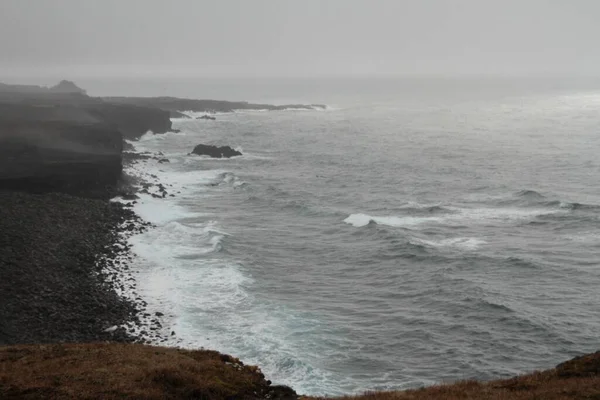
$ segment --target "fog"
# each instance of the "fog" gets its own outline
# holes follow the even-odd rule
[[[600,50],[596,42],[600,34],[600,1],[530,0],[526,1],[438,0],[407,1],[399,0],[211,0],[51,0],[2,0],[0,9],[0,78],[11,76],[180,76],[267,76],[392,75],[549,75],[599,76]]]

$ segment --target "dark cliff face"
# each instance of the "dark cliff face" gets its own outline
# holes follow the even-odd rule
[[[27,94],[9,94],[0,92],[0,121],[28,120],[41,121],[62,121],[90,123],[102,123],[113,126],[122,132],[125,139],[136,140],[149,131],[159,134],[170,131],[172,126],[169,112],[161,109],[127,104],[113,104],[97,99],[78,94],[48,94],[31,96]]]
[[[125,139],[136,140],[149,131],[159,134],[169,132],[172,127],[169,112],[161,109],[123,104],[114,104],[103,102],[98,102],[97,104],[85,105],[85,110],[98,119],[114,126],[122,133]]]
[[[0,121],[0,189],[16,190],[36,193],[57,192],[96,198],[107,198],[112,195],[122,173],[122,135],[117,129],[104,124],[87,124],[59,121]]]
[[[111,190],[117,185],[122,171],[122,159],[123,139],[136,140],[147,132],[164,133],[171,129],[170,112],[158,109],[125,104],[112,104],[77,93],[34,93],[0,92],[0,189],[8,189],[39,193],[48,192],[59,192],[103,199],[115,193]],[[62,83],[67,88],[71,86],[67,83]]]

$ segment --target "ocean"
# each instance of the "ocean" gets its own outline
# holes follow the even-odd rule
[[[144,194],[134,210],[157,227],[132,239],[139,290],[151,309],[165,313],[167,332],[177,332],[167,344],[215,349],[260,366],[268,378],[304,394],[338,395],[373,390],[412,388],[460,379],[493,379],[551,367],[574,356],[598,350],[600,333],[600,85],[598,81],[474,79],[370,79],[145,82],[136,86],[83,84],[94,94],[159,95],[282,103],[326,103],[328,110],[218,113],[216,121],[176,119],[173,124],[181,133],[147,134],[133,144],[138,151],[162,152],[171,162],[159,165],[151,160],[133,167],[157,176],[175,196],[157,200]],[[218,161],[188,154],[196,144],[230,145],[244,152],[241,157]]]

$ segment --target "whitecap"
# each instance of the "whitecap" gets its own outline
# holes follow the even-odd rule
[[[365,226],[373,222],[381,225],[385,225],[395,227],[402,227],[413,226],[428,222],[438,221],[442,218],[436,217],[414,217],[408,216],[404,217],[390,216],[379,217],[375,216],[370,216],[366,214],[358,213],[360,214],[352,214],[343,221],[356,227]]]
[[[424,245],[436,248],[455,248],[468,251],[477,250],[482,245],[487,243],[486,241],[478,238],[468,237],[459,237],[457,238],[449,238],[438,240],[428,240],[424,239],[414,238],[410,240],[413,244],[417,244]]]
[[[506,222],[523,219],[531,219],[540,216],[566,212],[565,209],[552,210],[546,209],[528,209],[506,208],[483,208],[469,209],[453,207],[445,207],[454,213],[432,217],[396,216],[372,216],[367,214],[361,213],[352,214],[343,221],[356,227],[362,227],[372,223],[394,227],[412,227],[427,223],[460,224],[467,222],[472,223],[499,222]]]

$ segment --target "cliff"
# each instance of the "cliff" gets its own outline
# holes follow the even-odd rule
[[[99,120],[112,125],[122,133],[124,138],[131,140],[136,140],[149,131],[158,134],[169,132],[172,128],[172,124],[170,118],[170,112],[155,108],[124,104],[113,104],[106,102],[100,101],[97,103],[83,106],[83,109]]]
[[[111,126],[120,131],[125,139],[135,140],[149,131],[160,134],[171,130],[170,112],[153,107],[145,107],[141,105],[119,103],[115,104],[96,98],[87,96],[84,91],[71,82],[63,81],[50,89],[33,86],[9,85],[0,85],[0,120],[6,120],[59,121],[83,123],[100,123]]]
[[[116,187],[122,173],[122,134],[113,127],[97,123],[81,123],[77,122],[28,120],[10,121],[0,119],[0,188],[38,193],[51,192],[59,192],[98,198],[108,198],[111,194],[110,188]]]

